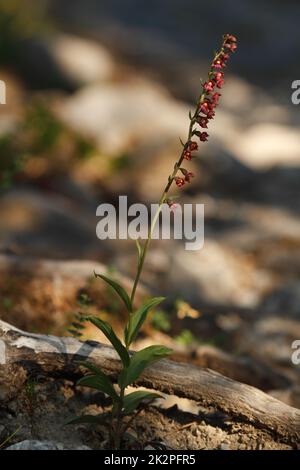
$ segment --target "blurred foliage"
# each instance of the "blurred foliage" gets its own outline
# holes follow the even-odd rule
[[[82,291],[79,295],[77,302],[79,306],[80,311],[70,314],[70,324],[67,328],[67,332],[74,337],[79,339],[82,338],[83,332],[85,328],[81,321],[83,315],[85,315],[88,313],[88,309],[92,303],[92,300],[86,292]]]
[[[162,310],[158,310],[153,312],[151,320],[151,324],[153,328],[159,331],[168,332],[169,332],[171,328],[171,324],[169,314],[166,312]]]
[[[14,177],[22,168],[24,160],[24,155],[17,145],[15,137],[13,134],[8,134],[0,137],[0,153],[1,157],[0,162],[0,189],[6,189],[12,185],[13,179]]]
[[[13,305],[13,303],[12,299],[8,297],[4,297],[2,300],[2,305],[3,309],[7,311],[8,312],[12,309]]]
[[[2,64],[10,63],[16,59],[18,44],[20,40],[25,39],[41,31],[45,31],[51,27],[46,16],[47,4],[47,0],[0,0],[0,28],[1,32],[0,51],[0,59]]]
[[[45,100],[39,98],[32,101],[25,110],[22,118],[14,132],[0,137],[0,189],[6,189],[11,186],[16,178],[21,175],[34,178],[41,176],[45,174],[68,172],[70,168],[70,163],[80,159],[87,158],[96,152],[96,147],[87,139],[79,135],[64,125],[54,114],[44,101]]]
[[[121,153],[121,154],[114,157],[110,162],[110,169],[111,173],[115,173],[124,170],[129,169],[132,165],[132,160],[130,156],[126,153]]]
[[[33,154],[39,154],[43,152],[52,150],[54,146],[57,142],[63,130],[63,125],[51,112],[43,103],[38,102],[29,108],[24,118],[23,130],[31,136],[31,145],[30,152]]]
[[[186,346],[197,343],[198,342],[197,340],[191,331],[187,329],[185,329],[181,331],[179,335],[174,338],[174,339],[178,344]]]

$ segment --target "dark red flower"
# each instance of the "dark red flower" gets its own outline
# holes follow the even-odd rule
[[[169,200],[167,200],[166,203],[168,204],[169,208],[171,211],[175,211],[179,206],[178,204],[173,201]]]
[[[217,93],[217,92],[213,94],[211,98],[213,103],[214,103],[216,106],[218,102],[221,95],[221,93]]]
[[[211,80],[209,81],[204,83],[203,85],[203,89],[207,92],[209,93],[213,91],[214,89],[215,83]]]
[[[224,77],[224,72],[217,72],[214,74],[214,78],[217,82],[218,81]]]
[[[228,60],[230,56],[228,53],[223,53],[220,55],[220,59],[224,62],[226,63]]]
[[[197,142],[193,141],[191,141],[189,145],[189,149],[191,152],[198,149],[198,145]]]
[[[232,42],[236,43],[237,42],[237,38],[234,35],[226,34],[224,36],[224,42]]]
[[[194,176],[194,173],[190,172],[187,172],[185,175],[185,180],[186,182],[190,182],[191,178],[195,177]]]
[[[226,43],[225,42],[224,47],[225,47],[231,51],[232,52],[236,52],[234,51],[238,48],[237,47],[236,43],[230,43],[232,44]]]
[[[200,142],[201,141],[203,142],[208,140],[208,136],[209,136],[207,132],[200,132],[199,135]]]
[[[220,59],[216,59],[214,62],[213,60],[212,67],[216,69],[221,69],[225,67],[226,66],[225,62]]]
[[[200,126],[200,127],[205,128],[209,127],[207,126],[208,122],[208,118],[206,117],[201,117],[197,119],[199,120],[197,121]]]
[[[180,188],[181,187],[185,184],[185,179],[184,179],[180,177],[176,177],[174,178],[175,180],[176,185]]]
[[[184,152],[184,158],[187,160],[191,160],[192,158],[192,156],[191,151],[187,150]]]
[[[215,116],[215,112],[212,110],[210,110],[207,114],[207,118],[210,119],[211,119]]]
[[[209,103],[208,101],[204,101],[200,106],[200,112],[205,113],[203,114],[207,114],[208,113],[210,108]]]

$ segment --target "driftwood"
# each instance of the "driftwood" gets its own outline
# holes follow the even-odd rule
[[[175,352],[172,359],[182,362],[192,362],[196,365],[203,368],[208,368],[218,372],[236,381],[242,382],[253,386],[265,391],[280,389],[287,389],[292,386],[291,380],[288,375],[277,371],[267,364],[262,362],[257,359],[248,357],[238,357],[223,351],[214,346],[206,345],[197,346],[194,348],[182,347],[175,344],[170,344],[170,346]]]
[[[283,441],[296,443],[300,443],[300,410],[289,406],[253,387],[237,382],[209,369],[205,369],[168,360],[162,360],[157,364],[148,368],[135,385],[142,386],[194,400],[205,406],[211,406],[229,415],[242,421],[270,431]],[[0,400],[8,400],[17,394],[29,375],[50,376],[60,376],[68,378],[77,377],[81,372],[76,361],[87,359],[97,365],[106,373],[115,378],[120,367],[120,362],[114,350],[109,346],[94,342],[82,342],[73,338],[49,336],[23,332],[0,320]]]

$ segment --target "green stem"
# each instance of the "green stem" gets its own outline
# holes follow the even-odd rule
[[[153,234],[155,227],[157,221],[163,205],[166,201],[169,190],[179,169],[184,158],[184,154],[188,143],[191,139],[193,134],[194,126],[196,119],[198,107],[197,107],[194,114],[191,118],[190,123],[187,140],[183,148],[179,158],[175,165],[172,174],[168,177],[168,182],[163,192],[159,201],[159,205],[157,210],[155,214],[150,228],[148,232],[148,236],[144,246],[142,249],[142,253],[138,263],[138,267],[136,276],[134,282],[131,295],[131,303],[133,304],[137,287],[138,285],[143,268],[145,259]],[[205,97],[205,93],[203,93],[200,98],[201,103]]]
[[[122,411],[123,405],[125,388],[121,388],[119,397],[120,399],[116,413],[116,425],[114,441],[114,446],[115,450],[120,450],[121,446],[122,426]]]

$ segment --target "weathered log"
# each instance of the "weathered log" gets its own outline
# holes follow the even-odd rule
[[[180,362],[189,362],[192,360],[195,365],[204,368],[208,368],[218,372],[232,379],[255,387],[265,391],[280,389],[286,389],[292,386],[291,380],[288,375],[273,369],[271,366],[255,358],[245,357],[238,357],[223,351],[214,346],[208,345],[201,345],[194,348],[181,347],[175,344],[175,354],[173,354],[173,359]]]
[[[232,417],[270,431],[282,441],[300,443],[300,410],[289,406],[253,387],[237,382],[209,369],[205,369],[168,360],[162,360],[157,364],[148,368],[135,385],[155,389],[168,394],[172,394],[194,400],[205,406],[211,406],[224,412]],[[87,359],[95,364],[114,379],[120,369],[120,362],[114,350],[109,346],[94,342],[82,342],[73,338],[49,336],[23,332],[0,320],[0,399],[4,400],[17,394],[29,375],[60,375],[66,377],[72,377],[81,373],[76,361]]]

